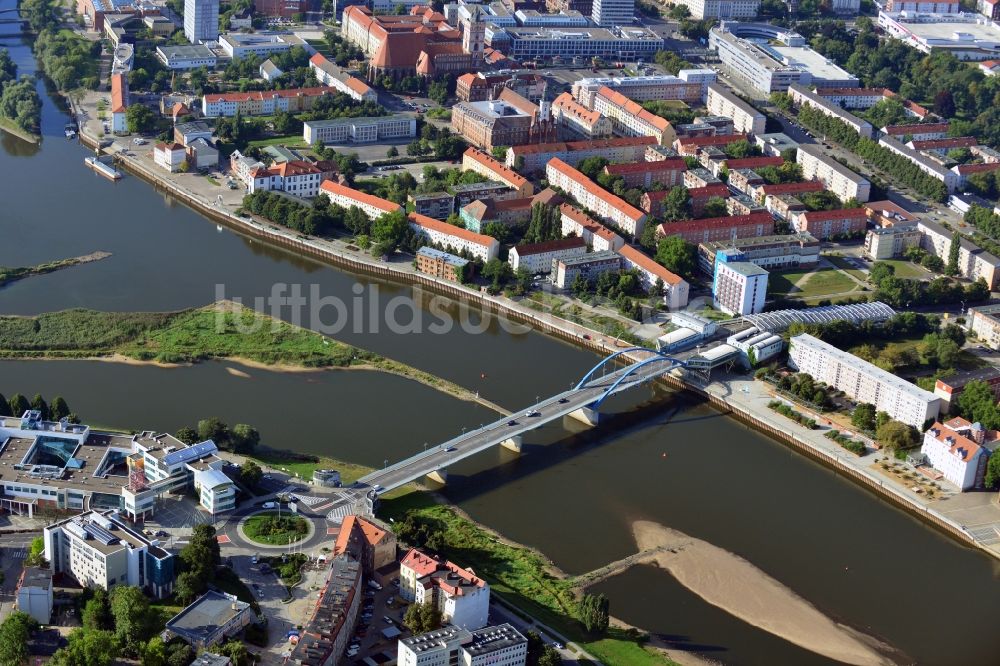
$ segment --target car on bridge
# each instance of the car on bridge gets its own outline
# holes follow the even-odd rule
[[[536,417],[542,415],[540,414],[542,413],[537,410],[530,410],[524,414],[526,415],[524,416],[531,417]]]
[[[513,420],[508,421],[508,426],[514,426],[518,425],[516,420],[511,419]]]

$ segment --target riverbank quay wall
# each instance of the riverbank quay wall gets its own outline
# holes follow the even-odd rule
[[[484,312],[502,316],[601,355],[612,353],[620,350],[591,330],[572,322],[507,303],[486,293],[368,259],[343,253],[309,238],[273,225],[264,224],[215,208],[132,160],[117,156],[118,161],[124,169],[168,193],[205,216],[242,234],[310,256],[338,267],[398,284],[418,284],[435,293],[461,301],[475,301]],[[669,388],[691,392],[707,400],[714,408],[743,422],[840,473],[965,544],[976,547],[1000,560],[1000,553],[980,543],[958,525],[933,509],[923,505],[873,476],[858,471],[828,452],[817,448],[771,421],[726,400],[725,396],[686,380],[668,374],[654,380]],[[81,134],[81,141],[93,149],[98,149],[97,142]]]

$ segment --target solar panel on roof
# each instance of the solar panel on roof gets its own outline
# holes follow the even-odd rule
[[[207,441],[169,453],[163,459],[165,465],[171,465],[184,463],[218,452],[217,447],[211,439]]]

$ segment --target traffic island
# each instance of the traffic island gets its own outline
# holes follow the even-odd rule
[[[238,529],[240,536],[247,542],[266,548],[282,548],[311,539],[316,529],[311,520],[290,512],[281,513],[271,510],[265,510],[246,517],[239,522]]]

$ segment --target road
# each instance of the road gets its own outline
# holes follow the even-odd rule
[[[512,438],[520,436],[549,422],[567,415],[600,399],[629,368],[622,368],[590,380],[583,388],[569,390],[540,401],[533,405],[494,422],[435,446],[391,466],[387,466],[360,479],[358,483],[368,487],[382,486],[376,492],[383,493],[434,472],[441,472],[452,464]],[[615,394],[631,388],[663,374],[676,366],[665,362],[651,364],[638,369],[614,389]],[[644,359],[652,357],[647,353],[640,353],[635,358]]]
[[[3,581],[0,585],[0,622],[12,612],[16,599],[15,594],[16,587],[28,553],[31,541],[41,535],[40,531],[39,533],[6,534],[1,537],[2,541],[0,548],[0,571],[3,575]]]

